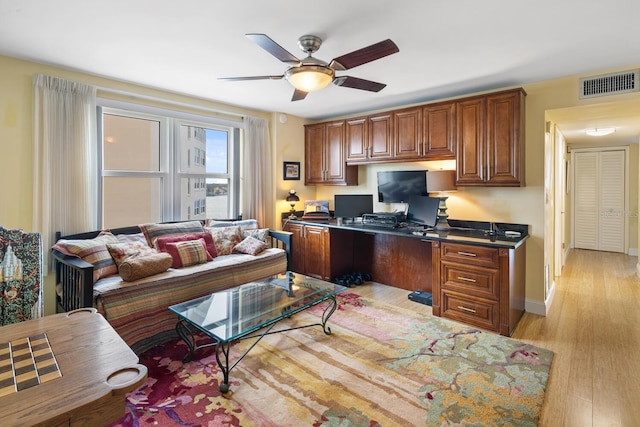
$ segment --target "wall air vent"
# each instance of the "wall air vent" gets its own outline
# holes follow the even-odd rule
[[[632,92],[637,92],[639,89],[639,70],[628,71],[585,78],[580,78],[580,99]]]

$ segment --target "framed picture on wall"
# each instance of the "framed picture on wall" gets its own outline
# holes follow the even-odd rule
[[[300,162],[289,162],[285,161],[283,164],[283,180],[300,180]]]

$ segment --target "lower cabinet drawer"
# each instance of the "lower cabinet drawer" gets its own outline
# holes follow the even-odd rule
[[[442,317],[449,318],[467,324],[498,332],[499,330],[499,302],[460,294],[443,289],[441,296]]]

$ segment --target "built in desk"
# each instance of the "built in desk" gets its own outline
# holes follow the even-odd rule
[[[448,318],[510,336],[524,311],[525,285],[526,241],[528,237],[528,226],[520,224],[495,223],[468,221],[450,221],[460,226],[445,232],[429,232],[417,233],[415,229],[380,227],[359,223],[346,223],[339,225],[333,221],[326,224],[293,220],[283,222],[283,229],[293,233],[293,271],[330,281],[343,274],[354,272],[370,273],[374,281],[410,291],[421,290],[432,293],[432,311],[434,315]],[[508,237],[503,233],[508,230],[521,232],[519,237]]]

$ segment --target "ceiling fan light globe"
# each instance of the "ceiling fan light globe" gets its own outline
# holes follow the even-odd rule
[[[333,81],[334,75],[334,70],[326,66],[304,65],[302,66],[289,68],[285,73],[285,77],[294,88],[306,92],[313,92],[325,88]]]

